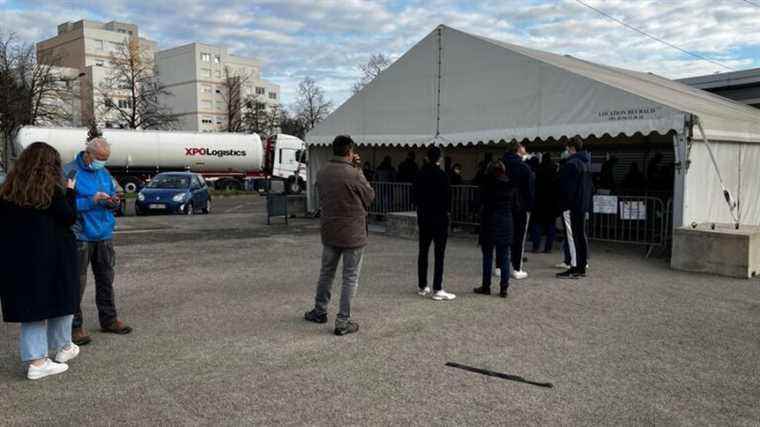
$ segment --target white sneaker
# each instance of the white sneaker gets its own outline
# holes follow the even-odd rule
[[[64,363],[56,363],[46,357],[44,364],[38,367],[30,364],[28,369],[27,378],[31,380],[35,380],[44,378],[48,376],[60,374],[64,372],[68,369],[68,365]]]
[[[524,271],[518,270],[514,270],[516,271],[512,271],[511,276],[513,279],[520,280],[524,279],[528,277],[528,273]]]
[[[496,277],[501,277],[501,269],[499,268],[495,268],[493,271],[493,276]]]
[[[73,343],[70,343],[68,346],[58,352],[54,360],[58,363],[65,363],[77,357],[80,352],[80,347]]]
[[[447,292],[443,290],[442,290],[435,292],[432,297],[433,300],[438,301],[448,301],[452,300],[456,298],[456,295]]]
[[[429,286],[422,289],[418,289],[418,295],[425,297],[430,295],[431,293],[431,289]]]
[[[555,268],[566,270],[570,269],[572,267],[564,262],[562,262],[560,263],[555,265]]]

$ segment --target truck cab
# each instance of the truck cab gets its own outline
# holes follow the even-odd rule
[[[304,141],[294,136],[283,134],[278,134],[271,137],[266,140],[266,169],[268,174],[273,178],[278,178],[285,181],[285,188],[288,193],[293,194],[300,194],[306,187],[307,174],[305,156],[306,150]]]

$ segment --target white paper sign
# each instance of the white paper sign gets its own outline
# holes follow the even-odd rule
[[[627,201],[625,202],[620,202],[620,218],[624,220],[646,220],[647,216],[646,209],[646,203],[642,201]]]
[[[593,196],[593,212],[603,214],[617,214],[618,196],[598,195]]]

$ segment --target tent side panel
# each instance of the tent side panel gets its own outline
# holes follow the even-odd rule
[[[307,201],[307,210],[310,212],[314,212],[319,209],[319,202],[316,188],[317,182],[317,176],[319,171],[332,157],[331,146],[318,146],[310,145],[308,150],[308,170]]]

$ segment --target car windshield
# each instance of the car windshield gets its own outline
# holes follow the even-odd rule
[[[186,176],[174,175],[160,175],[154,178],[147,186],[149,188],[176,189],[184,189],[189,187],[190,178]]]

